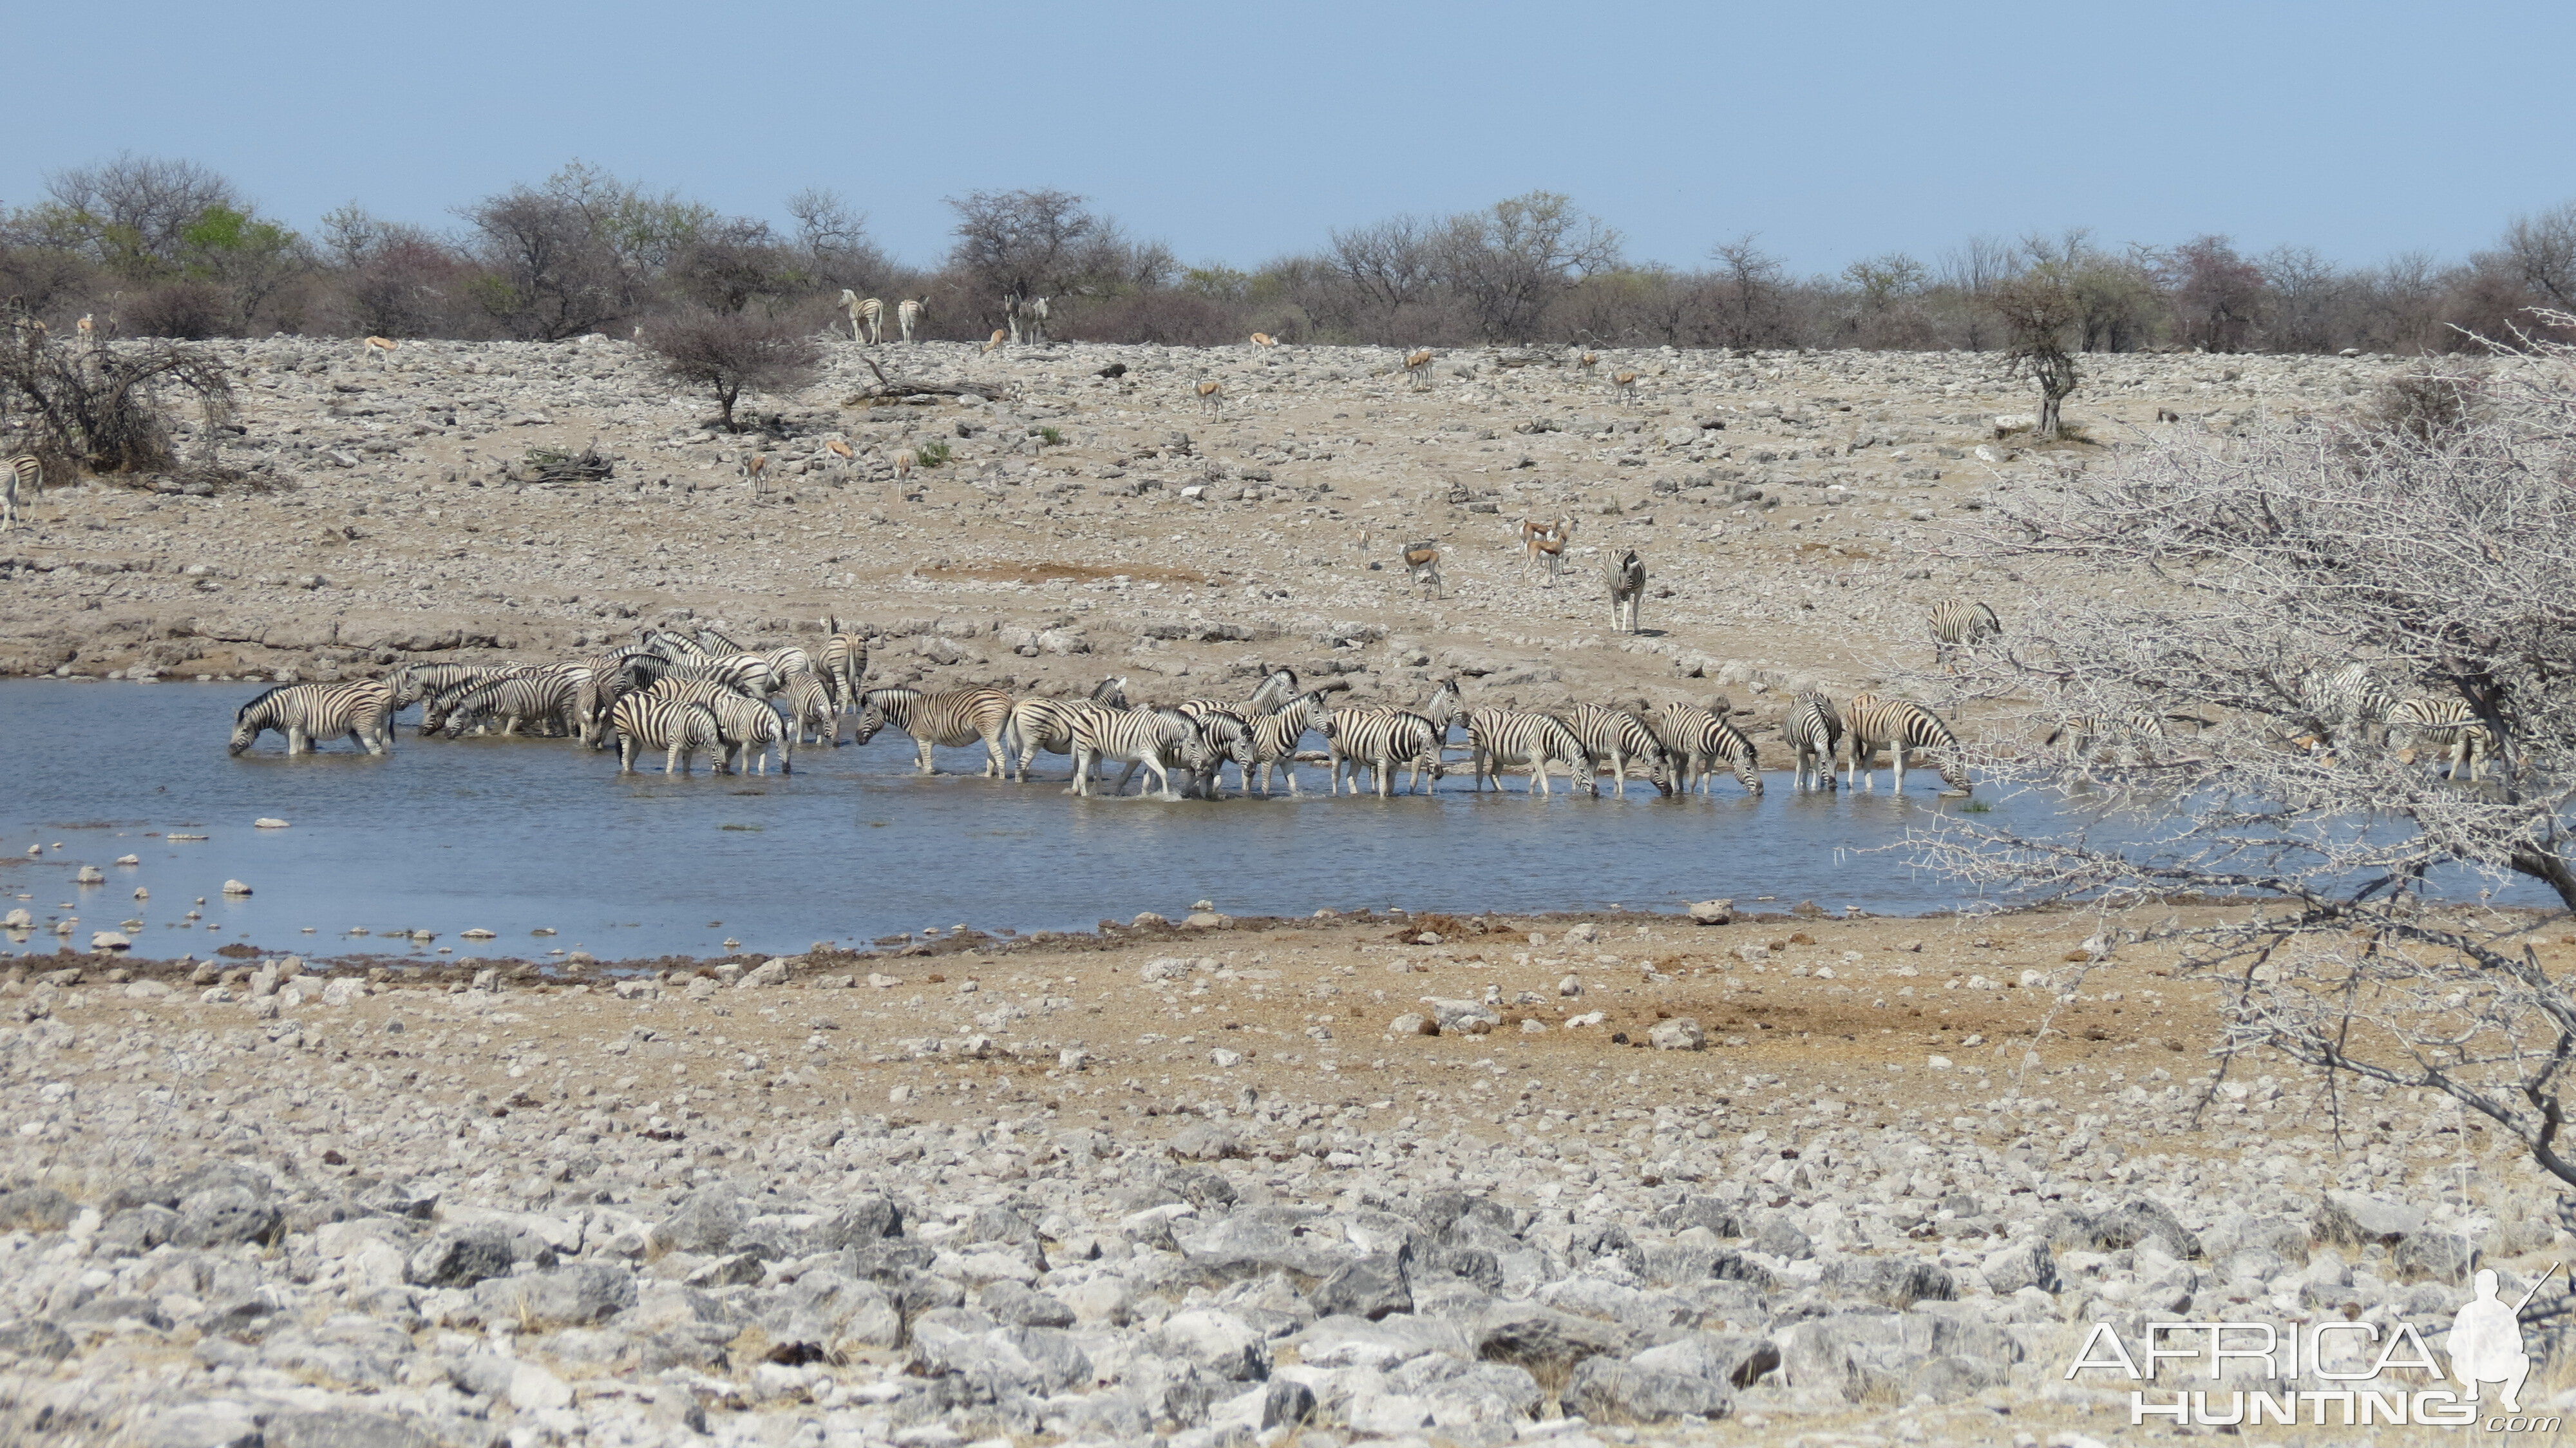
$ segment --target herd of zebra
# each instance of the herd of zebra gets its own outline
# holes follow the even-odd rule
[[[1421,708],[1329,706],[1342,681],[1304,689],[1292,669],[1273,669],[1246,700],[1194,699],[1163,707],[1130,704],[1122,677],[1103,681],[1087,698],[1015,698],[997,689],[865,688],[867,637],[829,618],[819,657],[800,645],[754,651],[710,628],[693,636],[647,629],[635,644],[569,663],[402,666],[375,680],[277,685],[238,709],[229,748],[237,756],[273,729],[299,754],[328,739],[352,738],[372,754],[390,751],[397,716],[419,704],[421,735],[559,733],[619,754],[621,773],[658,751],[666,773],[684,772],[699,753],[720,773],[766,769],[773,748],[785,773],[799,744],[840,741],[845,721],[858,745],[890,727],[913,740],[919,772],[933,772],[933,747],[983,746],[986,776],[1026,782],[1040,753],[1069,757],[1069,793],[1090,794],[1112,765],[1126,766],[1113,794],[1147,771],[1162,798],[1219,797],[1224,765],[1235,764],[1237,791],[1301,793],[1296,770],[1309,734],[1323,739],[1329,793],[1359,792],[1364,771],[1380,797],[1426,790],[1450,773],[1456,732],[1476,788],[1501,787],[1504,770],[1525,771],[1531,793],[1551,793],[1551,769],[1562,769],[1576,789],[1598,795],[1604,772],[1622,797],[1632,776],[1666,794],[1710,791],[1722,766],[1752,795],[1764,790],[1758,749],[1727,717],[1682,699],[1658,707],[1575,704],[1557,713],[1467,705],[1456,679],[1439,680]],[[1900,791],[1909,752],[1928,754],[1949,789],[1967,790],[1963,751],[1948,725],[1917,703],[1860,694],[1838,709],[1822,692],[1798,694],[1783,728],[1799,787],[1832,788],[1838,758],[1847,784],[1871,783],[1874,757],[1884,749]]]

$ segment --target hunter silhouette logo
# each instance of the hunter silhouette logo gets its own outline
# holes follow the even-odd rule
[[[2457,1312],[2447,1341],[2453,1376],[2465,1387],[2469,1401],[2482,1401],[2484,1384],[2500,1384],[2501,1407],[2508,1413],[2520,1412],[2518,1396],[2531,1368],[2523,1343],[2518,1315],[2561,1264],[2553,1263],[2517,1304],[2509,1308],[2499,1299],[2497,1273],[2483,1268],[2474,1275],[2474,1297]]]

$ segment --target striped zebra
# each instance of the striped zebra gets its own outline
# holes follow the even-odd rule
[[[696,630],[696,639],[701,650],[711,655],[728,656],[751,654],[757,652],[713,626],[703,625]]]
[[[823,742],[838,746],[840,713],[833,700],[831,690],[819,676],[805,672],[791,678],[779,697],[792,739],[795,743]]]
[[[1293,765],[1297,747],[1307,730],[1321,732],[1329,728],[1330,720],[1322,701],[1323,690],[1301,694],[1274,712],[1246,720],[1250,727],[1250,754],[1260,777],[1260,792],[1266,797],[1270,796],[1273,769],[1285,775],[1291,797],[1300,793]]]
[[[1929,633],[1936,646],[1936,663],[1949,664],[1954,651],[1974,647],[1989,639],[2000,637],[2002,629],[1999,619],[1991,608],[1981,601],[1953,598],[1940,601],[1930,607],[1927,621]]]
[[[502,671],[489,665],[439,664],[435,665],[407,665],[395,668],[383,677],[392,691],[396,713],[428,697],[481,683]]]
[[[717,717],[705,706],[678,699],[638,692],[619,699],[611,711],[610,726],[618,745],[621,773],[634,773],[637,756],[646,748],[666,751],[665,774],[688,772],[690,755],[702,750],[708,753],[716,771],[724,772],[724,747]]]
[[[470,723],[479,729],[498,719],[503,737],[517,734],[522,726],[533,723],[560,726],[567,734],[581,731],[575,695],[588,677],[587,669],[548,669],[495,677],[458,694],[446,706],[442,732],[452,738],[463,734]]]
[[[1172,787],[1171,771],[1181,767],[1195,772],[1205,761],[1205,751],[1192,719],[1176,710],[1119,708],[1089,704],[1074,714],[1071,722],[1074,769],[1068,792],[1087,797],[1092,773],[1108,762],[1127,763],[1129,778],[1141,767],[1157,776],[1160,798],[1172,802],[1182,798]],[[1125,778],[1111,793],[1124,792]]]
[[[2465,767],[2471,783],[2482,779],[2488,759],[2499,753],[2496,730],[2479,718],[2465,699],[2450,697],[2410,697],[2397,703],[2388,716],[2392,737],[2402,736],[2407,742],[2400,752],[2400,761],[2411,766],[2420,747],[2428,744],[2442,750],[2443,777],[2456,781]]]
[[[1089,707],[1127,707],[1124,675],[1102,680],[1085,700],[1030,698],[1013,704],[1004,735],[1006,756],[1016,757],[1016,782],[1027,783],[1029,766],[1039,751],[1069,755],[1072,751],[1072,716]]]
[[[784,773],[792,773],[792,742],[773,706],[709,682],[665,678],[644,691],[647,697],[667,698],[704,707],[716,718],[723,755],[718,772],[751,772],[754,761],[765,775],[769,748],[777,745]]]
[[[868,664],[867,634],[850,632],[835,616],[827,616],[824,621],[827,635],[820,669],[830,687],[835,707],[845,711],[854,707]]]
[[[521,664],[482,667],[479,672],[424,694],[421,701],[422,713],[417,732],[422,738],[446,733],[450,718],[464,699],[494,682],[504,679],[528,676],[540,672],[541,666]]]
[[[1827,695],[1812,688],[1796,695],[1781,730],[1795,761],[1794,789],[1832,789],[1837,784],[1833,766],[1845,728]]]
[[[1241,715],[1230,710],[1182,711],[1192,720],[1201,742],[1202,761],[1194,772],[1194,786],[1200,798],[1211,799],[1219,798],[1220,777],[1224,763],[1233,762],[1238,768],[1238,791],[1249,789],[1251,769],[1255,762],[1251,723]]]
[[[35,453],[23,453],[12,457],[0,466],[0,531],[4,531],[18,520],[20,494],[24,493],[31,501],[41,493],[43,475],[41,461]]]
[[[662,677],[716,683],[751,697],[766,697],[778,689],[779,681],[764,658],[756,654],[738,654],[719,657],[702,657],[673,662],[662,671]]]
[[[869,690],[860,696],[860,712],[852,742],[863,746],[888,724],[911,737],[916,745],[919,773],[933,774],[932,746],[959,747],[981,740],[989,757],[984,773],[988,778],[1006,775],[1002,738],[1014,703],[1007,694],[988,688],[975,688],[930,694],[900,687]]]
[[[2353,662],[2328,670],[2313,670],[2299,678],[2299,704],[2313,719],[2317,730],[2304,741],[2312,755],[2346,744],[2370,749],[2386,745],[2392,717],[2399,706],[2399,698],[2365,663]]]
[[[1596,764],[1606,764],[1614,777],[1616,797],[1624,798],[1626,779],[1632,766],[1665,796],[1673,794],[1672,774],[1667,754],[1643,721],[1627,711],[1587,703],[1574,705],[1564,717]]]
[[[390,753],[393,742],[393,689],[382,680],[307,684],[274,686],[238,708],[228,750],[235,757],[254,745],[263,732],[274,729],[286,737],[288,755],[314,752],[323,739],[354,738],[371,756]]]
[[[1527,766],[1529,794],[1552,794],[1546,767],[1551,760],[1563,762],[1580,787],[1597,797],[1598,789],[1595,762],[1571,726],[1551,715],[1489,707],[1472,710],[1466,716],[1476,790],[1480,792],[1489,778],[1500,793],[1502,768]]]
[[[1433,789],[1446,772],[1442,752],[1446,732],[1426,716],[1409,710],[1375,708],[1333,710],[1325,733],[1331,758],[1327,793],[1338,792],[1346,763],[1349,769],[1348,788],[1352,795],[1360,793],[1360,773],[1364,768],[1373,772],[1377,796],[1388,799],[1393,793],[1393,776],[1398,767],[1410,767],[1405,793],[1419,792],[1426,769]]]
[[[1765,792],[1756,747],[1739,729],[1709,709],[1678,700],[1668,703],[1650,720],[1650,727],[1671,758],[1675,785],[1680,792],[1712,793],[1716,764],[1725,760],[1748,794],[1759,795]]]
[[[2164,716],[2151,709],[2138,706],[2117,717],[2097,713],[2066,718],[2043,740],[2043,747],[2054,747],[2063,742],[2070,762],[2080,768],[2089,764],[2098,747],[2108,742],[2116,746],[2140,739],[2160,739],[2168,736]]]
[[[1902,792],[1908,754],[1919,749],[1930,756],[1946,786],[1963,794],[1971,789],[1958,739],[1946,724],[1921,705],[1907,700],[1883,700],[1864,692],[1850,698],[1844,711],[1848,740],[1847,786],[1859,782],[1874,789],[1873,758],[1882,746],[1889,751],[1894,790]]]

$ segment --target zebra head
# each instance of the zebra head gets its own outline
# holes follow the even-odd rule
[[[238,756],[253,745],[261,732],[269,726],[269,710],[266,706],[279,690],[272,688],[247,702],[237,711],[235,726],[229,740],[228,751],[229,756]]]
[[[1455,678],[1443,678],[1434,689],[1423,711],[1445,737],[1451,721],[1464,709],[1462,693]]]
[[[888,724],[888,716],[883,703],[874,690],[863,697],[863,705],[857,720],[852,741],[854,745],[864,745]]]

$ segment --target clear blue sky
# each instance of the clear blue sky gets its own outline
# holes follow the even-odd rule
[[[783,197],[808,184],[838,188],[868,213],[876,238],[902,259],[931,262],[946,248],[944,195],[1028,185],[1072,189],[1187,260],[1250,264],[1394,212],[1457,210],[1535,188],[1563,191],[1625,232],[1632,256],[1690,266],[1718,239],[1749,231],[1805,272],[1896,249],[1930,258],[1969,235],[2088,226],[2107,243],[2229,233],[2251,250],[2302,242],[2349,263],[2419,247],[2453,258],[2488,243],[2511,215],[2576,198],[2576,92],[2558,71],[2576,44],[2576,4],[2466,3],[1532,5],[850,3],[321,5],[139,3],[14,6],[0,204],[35,200],[46,172],[129,150],[201,160],[234,178],[268,212],[302,228],[351,198],[390,218],[451,226],[453,207],[578,157],[731,211],[783,220]]]

